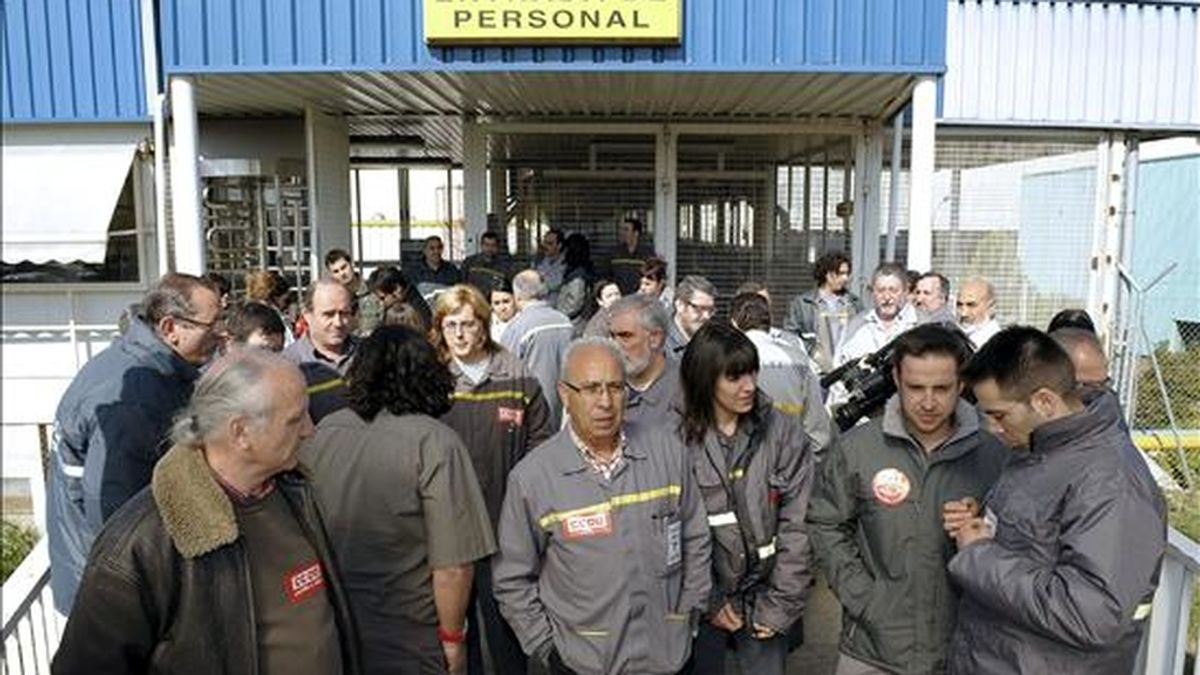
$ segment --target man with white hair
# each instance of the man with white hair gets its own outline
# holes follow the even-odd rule
[[[709,569],[711,550],[705,512],[681,443],[674,432],[624,424],[626,375],[620,350],[606,338],[582,338],[567,350],[559,392],[565,404],[567,422],[562,430],[523,459],[511,472],[499,524],[499,552],[493,562],[494,592],[502,611],[536,668],[551,674],[639,673],[653,675],[679,672],[687,661],[701,608],[706,607],[711,584]]]
[[[155,467],[151,484],[117,512],[96,541],[52,668],[57,673],[129,673],[166,672],[209,673],[266,672],[351,674],[360,671],[353,624],[307,475],[297,468],[296,450],[314,431],[308,414],[304,380],[297,368],[273,353],[245,348],[218,360],[200,380],[190,403],[177,418],[172,432],[174,444]]]
[[[669,319],[658,297],[640,293],[620,298],[610,308],[609,333],[620,349],[627,369],[628,398],[626,406],[626,420],[631,424],[665,425],[679,403],[680,387],[679,364],[676,359],[667,357],[664,347]]]
[[[573,336],[574,326],[566,315],[550,306],[547,301],[548,289],[540,274],[535,270],[529,269],[516,274],[512,283],[514,300],[519,312],[505,330],[502,339],[503,346],[518,357],[537,379],[547,400],[551,415],[551,428],[557,428],[560,420],[560,402],[556,393],[563,356]]]
[[[962,283],[957,298],[959,325],[977,350],[1000,331],[1001,327],[994,317],[994,292],[992,284],[986,280],[978,277],[972,277]]]
[[[874,307],[863,312],[851,320],[842,335],[843,339],[836,352],[835,365],[839,366],[853,360],[872,354],[917,323],[916,311],[907,301],[907,273],[903,267],[895,263],[885,262],[878,266],[872,276],[871,289]]]

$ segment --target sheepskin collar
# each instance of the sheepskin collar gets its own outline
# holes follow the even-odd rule
[[[240,534],[232,502],[215,478],[200,449],[176,445],[169,450],[155,466],[151,483],[152,495],[167,532],[179,553],[186,558],[197,558],[235,541]],[[307,474],[301,466],[295,472],[287,472],[276,477],[277,487],[287,493],[285,484],[306,480]]]

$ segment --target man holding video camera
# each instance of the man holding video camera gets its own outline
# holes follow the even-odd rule
[[[958,599],[945,569],[955,551],[952,534],[978,512],[978,505],[1008,459],[1008,451],[998,439],[982,429],[975,408],[960,398],[964,386],[960,374],[971,353],[967,338],[953,328],[928,323],[911,329],[894,342],[892,370],[898,391],[887,400],[882,417],[854,428],[835,440],[819,470],[807,517],[818,563],[844,610],[837,675],[920,674],[943,672]]]

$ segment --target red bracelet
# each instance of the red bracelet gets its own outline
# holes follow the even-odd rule
[[[440,642],[454,644],[461,644],[465,642],[466,638],[466,629],[464,628],[457,631],[448,631],[439,625],[437,628],[437,635]]]

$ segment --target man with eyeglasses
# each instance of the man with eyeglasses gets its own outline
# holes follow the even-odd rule
[[[666,353],[676,359],[680,358],[692,336],[715,315],[717,290],[714,285],[705,277],[697,275],[688,275],[677,285],[674,302],[675,314],[670,326],[666,343]]]
[[[106,520],[121,506],[149,483],[153,467],[166,449],[163,444],[175,414],[187,403],[200,368],[210,359],[224,335],[219,292],[211,281],[187,274],[168,274],[143,298],[141,315],[131,318],[127,331],[81,369],[59,403],[48,472],[47,525],[53,591],[57,607],[65,614],[71,609],[91,544]]]
[[[582,338],[567,349],[559,392],[565,406],[567,422],[562,430],[523,459],[511,472],[499,524],[499,551],[493,564],[494,592],[502,612],[531,658],[530,674],[678,673],[689,656],[693,630],[710,588],[709,565],[711,552],[704,511],[680,442],[672,432],[624,425],[626,375],[620,350],[606,338]]]

